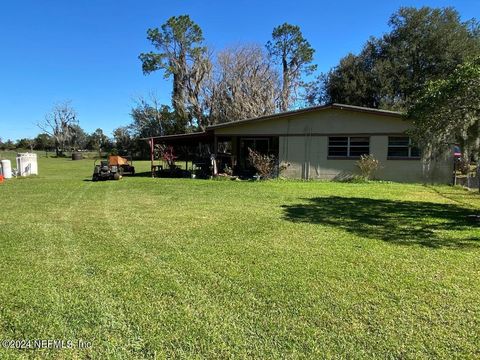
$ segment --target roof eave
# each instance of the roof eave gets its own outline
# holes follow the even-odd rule
[[[260,117],[228,122],[220,124],[208,126],[206,130],[213,130],[227,127],[240,125],[246,123],[251,123],[273,119],[288,117],[300,114],[330,109],[347,110],[359,112],[370,113],[382,116],[404,117],[403,116],[402,112],[362,107],[337,103],[333,103],[324,105],[294,110],[280,113],[262,116]]]
[[[206,131],[200,132],[189,133],[177,134],[168,135],[160,136],[156,136],[140,138],[140,140],[149,140],[153,138],[153,139],[158,140],[173,140],[180,139],[197,138],[201,138],[206,137],[213,136],[211,132],[207,130]]]

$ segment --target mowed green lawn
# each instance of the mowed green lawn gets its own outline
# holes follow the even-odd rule
[[[0,358],[110,359],[181,358],[480,358],[480,227],[466,220],[466,215],[480,212],[480,195],[455,188],[387,183],[357,184],[289,181],[245,182],[179,179],[154,179],[144,176],[105,182],[91,183],[92,160],[40,159],[39,177],[13,180],[0,184],[0,339],[59,339],[92,342],[89,349],[0,350]],[[147,162],[137,165],[146,172]]]

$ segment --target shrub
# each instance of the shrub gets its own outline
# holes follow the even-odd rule
[[[276,172],[277,168],[277,158],[273,155],[268,155],[262,154],[248,147],[249,155],[248,159],[250,163],[256,170],[261,179],[267,179],[275,177]]]
[[[231,176],[233,175],[233,169],[227,165],[225,165],[224,168],[224,170],[223,170],[226,175]]]
[[[463,155],[463,156],[458,159],[457,162],[457,168],[459,172],[463,175],[467,175],[470,173],[471,169],[471,165],[468,156]]]
[[[158,158],[166,162],[167,166],[171,169],[175,169],[175,161],[178,157],[174,154],[174,150],[172,146],[168,146],[161,144],[157,145],[155,151]]]
[[[361,175],[361,177],[368,180],[369,179],[373,179],[377,170],[379,169],[380,165],[379,161],[372,155],[361,155],[360,160],[357,161],[356,164],[360,171]]]

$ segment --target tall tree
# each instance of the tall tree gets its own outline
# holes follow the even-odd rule
[[[50,113],[47,114],[43,122],[39,122],[37,125],[42,131],[51,136],[52,136],[55,141],[55,148],[57,156],[61,155],[71,140],[74,126],[78,125],[77,114],[70,101],[65,101],[54,106]]]
[[[119,127],[115,129],[114,128],[113,135],[116,149],[120,152],[121,155],[126,155],[130,153],[133,149],[133,141],[130,133],[130,129],[127,127]]]
[[[279,90],[279,82],[278,73],[273,69],[265,51],[258,45],[248,45],[224,50],[218,54],[215,72],[215,78],[211,80],[208,89],[207,104],[209,111],[209,120],[211,124],[240,120],[253,117],[275,113],[275,103]]]
[[[139,138],[168,135],[185,132],[187,130],[183,123],[179,121],[176,113],[171,111],[169,106],[161,104],[157,97],[153,93],[147,98],[141,97],[136,100],[136,105],[131,109],[131,114],[133,121],[131,125],[129,126],[133,133],[133,136]]]
[[[428,159],[434,158],[456,143],[460,144],[467,158],[473,156],[480,160],[480,56],[473,61],[460,66],[454,71],[443,79],[429,82],[425,88],[417,94],[417,101],[409,108],[408,117],[413,120],[415,127],[412,134],[418,143],[425,149],[424,156]]]
[[[3,150],[12,150],[16,148],[15,143],[10,139],[9,139],[5,142],[2,140],[0,140],[0,149]]]
[[[190,122],[193,126],[203,122],[203,115],[201,103],[198,99],[200,86],[207,77],[211,67],[201,28],[186,15],[176,17],[172,17],[159,28],[152,28],[147,31],[147,37],[158,52],[141,53],[139,57],[142,62],[143,73],[147,74],[159,70],[163,70],[165,79],[173,76],[172,105],[177,114],[178,121]]]
[[[282,88],[280,100],[280,111],[287,111],[296,99],[298,87],[302,84],[302,76],[310,74],[316,69],[316,65],[312,65],[314,50],[309,43],[304,37],[299,26],[284,23],[282,25],[275,27],[272,33],[272,40],[267,42],[266,46],[270,54],[277,62],[281,64],[282,72]]]
[[[34,139],[35,144],[35,148],[39,150],[50,150],[54,148],[54,141],[50,135],[43,133],[43,134],[36,135],[38,136]]]
[[[377,97],[372,90],[373,80],[371,74],[365,67],[361,57],[350,54],[341,59],[340,63],[337,69],[328,73],[328,89],[326,90],[330,99],[334,102],[349,104],[353,104],[368,107],[378,107],[378,101]]]
[[[15,145],[17,149],[30,149],[33,153],[34,146],[35,148],[35,143],[34,139],[27,138],[24,138],[17,140],[16,145]]]
[[[71,127],[71,135],[70,140],[69,142],[72,149],[76,150],[85,148],[87,143],[87,135],[83,129],[77,124],[76,124]]]
[[[439,9],[424,7],[419,9],[404,7],[390,17],[389,25],[393,30],[384,36],[381,51],[381,57],[389,60],[383,64],[385,71],[385,80],[389,80],[384,102],[393,107],[398,102],[401,106],[408,105],[412,100],[412,96],[418,91],[430,80],[440,79],[449,74],[459,65],[475,56],[480,54],[480,30],[478,22],[474,19],[462,23],[459,12],[452,8]]]
[[[98,152],[100,159],[102,156],[102,150],[108,150],[110,143],[108,137],[106,136],[101,128],[97,128],[93,133],[88,136],[88,148],[91,149],[95,150]]]
[[[474,19],[465,22],[461,21],[459,13],[453,8],[438,9],[426,7],[418,8],[403,7],[391,16],[389,23],[391,30],[380,39],[372,38],[368,41],[359,55],[348,54],[328,75],[324,84],[325,102],[337,102],[355,105],[405,110],[414,99],[416,93],[429,81],[443,78],[449,74],[460,64],[480,54],[480,28],[478,22]]]

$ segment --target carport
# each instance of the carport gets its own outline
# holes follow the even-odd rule
[[[159,144],[163,144],[168,146],[172,146],[178,153],[182,155],[182,159],[185,163],[185,168],[188,169],[189,162],[193,165],[200,165],[208,161],[206,154],[210,153],[214,153],[214,136],[213,131],[204,131],[184,134],[168,135],[151,137],[141,139],[148,141],[150,148],[150,155],[152,176],[153,178],[161,165],[155,165],[155,146]]]

